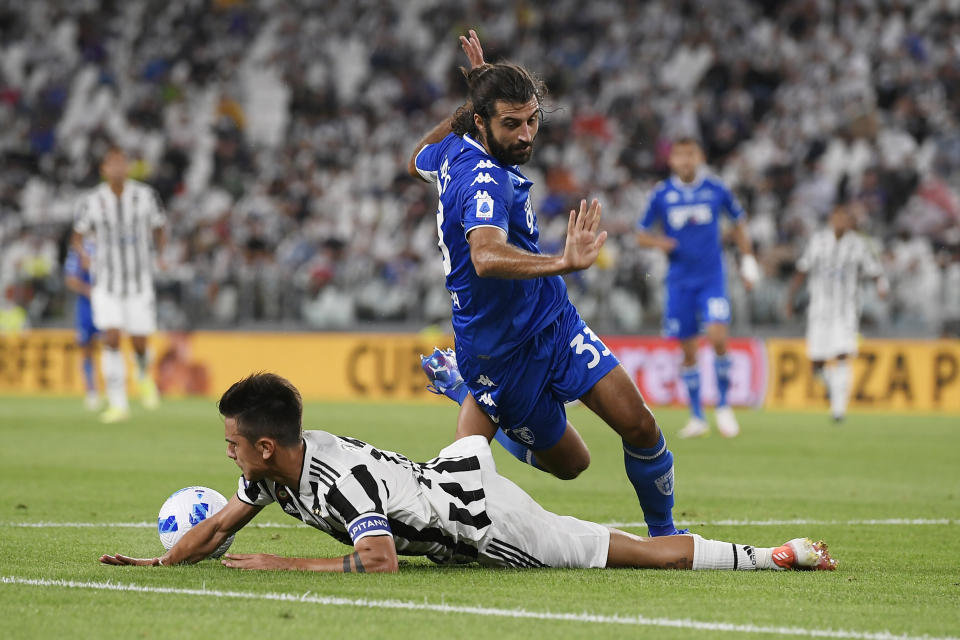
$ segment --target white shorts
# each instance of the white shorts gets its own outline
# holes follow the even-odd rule
[[[808,358],[812,361],[824,361],[833,359],[841,355],[855,355],[858,350],[858,340],[857,323],[855,319],[845,318],[833,318],[808,322],[806,340]]]
[[[568,516],[560,516],[544,509],[515,483],[498,474],[487,440],[480,435],[458,440],[456,455],[477,455],[480,461],[486,508],[491,524],[479,543],[479,563],[486,566],[523,567],[601,568],[606,566],[611,531],[602,525]],[[461,447],[471,450],[467,454]]]
[[[155,295],[152,287],[142,293],[124,296],[115,295],[94,286],[91,292],[91,302],[94,323],[96,327],[102,331],[110,329],[121,329],[130,335],[141,336],[146,336],[156,332],[156,314]]]

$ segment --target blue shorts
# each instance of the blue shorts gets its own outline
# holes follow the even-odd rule
[[[457,346],[457,360],[460,371],[473,397],[507,436],[535,451],[552,448],[560,439],[566,428],[565,403],[579,398],[619,364],[618,360],[581,318],[572,304],[567,302],[557,319],[532,339],[516,348],[510,355],[499,359],[478,359]]]
[[[714,277],[691,283],[672,283],[667,285],[664,309],[663,330],[665,335],[672,338],[685,339],[695,336],[702,332],[702,324],[730,324],[730,306],[727,294],[725,277],[722,271]]]
[[[78,297],[75,310],[75,322],[77,343],[82,346],[88,345],[95,336],[99,335],[99,330],[94,326],[92,308],[89,300],[85,300]]]

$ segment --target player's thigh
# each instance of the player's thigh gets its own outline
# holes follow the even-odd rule
[[[731,319],[731,309],[724,281],[720,276],[713,280],[705,283],[697,289],[695,302],[698,314],[704,326],[717,325],[728,325]]]
[[[130,296],[124,299],[124,328],[131,336],[148,336],[156,332],[156,309],[155,296],[151,288],[151,291]]]
[[[497,427],[490,415],[479,407],[472,394],[468,394],[461,406],[457,421],[456,440],[473,435],[481,435],[489,441],[494,437]]]
[[[485,565],[530,568],[542,567],[595,568],[606,566],[610,535],[608,529],[598,524],[552,513],[542,507],[514,483],[500,475],[482,468],[483,482],[486,495],[486,508],[491,524],[480,545],[480,563]]]
[[[832,328],[828,322],[819,319],[815,320],[811,319],[808,323],[805,337],[806,341],[807,356],[811,362],[831,360],[835,354],[832,337],[831,336]]]
[[[682,340],[697,335],[699,331],[698,311],[696,301],[696,291],[690,288],[676,285],[667,285],[666,290],[663,318],[663,332],[665,336]]]
[[[91,293],[91,303],[93,324],[102,331],[124,328],[124,304],[121,298],[101,288],[94,287]]]
[[[617,366],[581,397],[582,402],[619,434],[628,444],[645,448],[653,447],[657,444],[660,434],[656,421],[635,383],[622,366]]]
[[[589,467],[590,461],[589,449],[579,433],[568,420],[559,440],[551,448],[537,450],[535,454],[537,463],[547,471],[558,478],[564,480],[573,479]]]

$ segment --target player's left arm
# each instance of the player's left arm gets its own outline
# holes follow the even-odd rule
[[[345,573],[359,573],[374,572],[394,573],[398,572],[398,558],[393,537],[389,535],[366,536],[356,541],[354,553],[332,558],[310,558],[286,557],[269,554],[226,554],[222,563],[226,567],[249,570],[290,570]]]
[[[736,244],[741,257],[740,262],[740,272],[746,288],[749,292],[760,278],[760,271],[759,266],[754,255],[752,243],[747,226],[746,215],[742,207],[729,189],[723,188],[724,205],[731,218],[736,222],[731,233]]]

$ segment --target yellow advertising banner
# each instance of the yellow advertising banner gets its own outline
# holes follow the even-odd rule
[[[891,340],[871,339],[861,341],[858,355],[852,359],[853,380],[851,385],[850,408],[855,409],[873,409],[899,411],[926,411],[960,413],[960,340]],[[769,365],[768,389],[765,406],[769,408],[792,409],[816,408],[825,410],[828,406],[825,386],[813,376],[810,362],[807,358],[804,339],[768,339],[766,343]]]
[[[168,396],[200,395],[217,398],[231,383],[254,371],[274,371],[290,379],[308,399],[341,400],[442,400],[426,391],[419,355],[431,353],[434,346],[452,346],[452,336],[438,334],[192,332],[156,334],[151,340],[154,373],[162,393]],[[853,363],[854,378],[851,390],[851,408],[903,411],[926,411],[960,413],[960,340],[864,340]],[[36,330],[16,335],[0,335],[0,394],[35,394],[82,395],[81,355],[71,330]],[[827,409],[826,390],[813,376],[802,339],[772,339],[765,341],[768,366],[765,407],[783,409]],[[132,382],[134,366],[127,343],[128,375]]]
[[[306,398],[336,400],[415,400],[436,398],[425,389],[427,381],[420,368],[420,354],[432,353],[434,346],[452,347],[452,337],[441,334],[388,334],[194,332],[157,334],[150,339],[154,370],[161,393],[168,396],[197,395],[217,397],[235,381],[255,371],[273,371],[290,379]],[[21,334],[0,336],[0,394],[82,394],[81,353],[70,330],[36,330]],[[130,379],[133,368],[129,345],[125,344]]]

